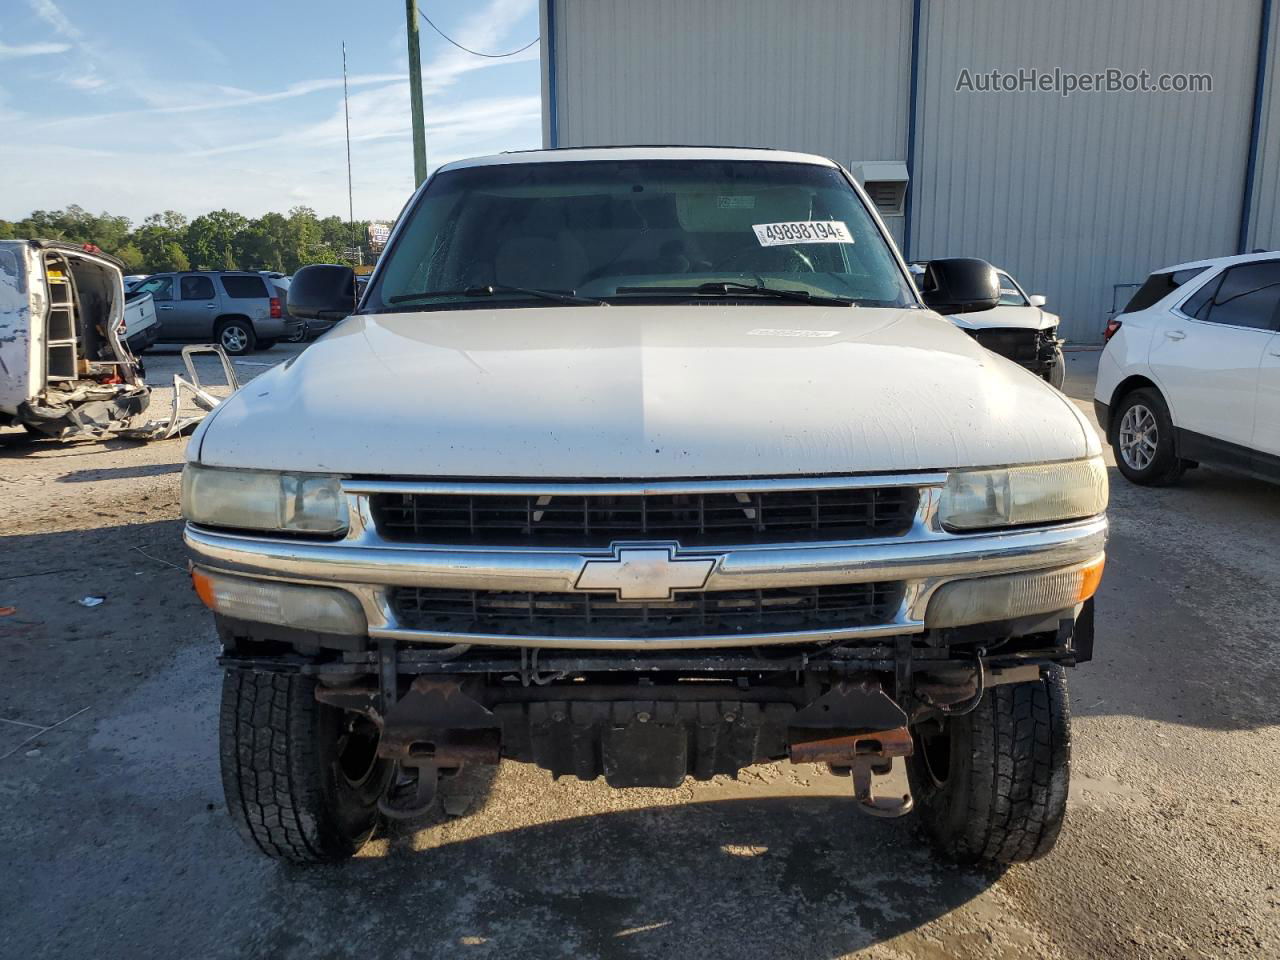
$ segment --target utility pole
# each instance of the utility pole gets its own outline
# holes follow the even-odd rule
[[[347,64],[345,40],[342,44],[344,92],[344,114],[346,130],[346,142],[349,206],[349,223],[352,241],[352,249],[355,253],[358,262],[363,262],[356,234],[354,219],[351,153]]]
[[[405,0],[406,13],[409,72],[413,142],[415,186],[420,186],[426,178],[427,168],[420,57],[417,0]]]

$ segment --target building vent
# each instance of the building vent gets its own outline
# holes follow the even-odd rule
[[[908,182],[906,167],[905,163],[896,161],[874,161],[854,164],[852,171],[862,184],[881,216],[888,217],[903,216],[906,191]]]
[[[865,183],[865,187],[870,198],[882,216],[903,216],[906,185],[904,181],[878,181]]]

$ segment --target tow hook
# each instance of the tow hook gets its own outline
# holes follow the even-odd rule
[[[429,811],[435,801],[439,780],[439,769],[433,764],[426,763],[415,766],[407,766],[397,761],[388,791],[376,801],[379,811],[391,819],[402,820],[416,819]]]
[[[793,763],[816,762],[851,770],[855,799],[861,811],[876,817],[900,817],[912,811],[913,803],[911,794],[878,794],[873,788],[876,778],[883,778],[891,772],[894,758],[911,756],[914,743],[907,726],[907,714],[873,679],[859,683],[845,682],[834,685],[827,693],[797,713],[791,724],[790,758]],[[836,736],[815,736],[821,732]]]
[[[914,808],[910,793],[889,795],[877,794],[873,789],[874,779],[891,773],[893,757],[906,757],[912,754],[913,744],[909,731],[905,727],[791,745],[790,753],[791,762],[826,762],[835,767],[851,768],[855,799],[861,811],[875,817],[890,818],[906,815]]]

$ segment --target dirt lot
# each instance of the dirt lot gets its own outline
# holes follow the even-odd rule
[[[450,783],[440,816],[380,838],[343,868],[299,869],[271,863],[245,849],[224,813],[216,759],[217,643],[184,575],[177,502],[183,443],[31,443],[0,430],[0,605],[17,609],[0,620],[0,931],[0,955],[18,957],[362,957],[547,956],[994,958],[1280,957],[1280,637],[1280,498],[1277,488],[1205,468],[1172,490],[1139,490],[1113,474],[1113,540],[1099,603],[1097,660],[1071,674],[1076,741],[1069,822],[1057,850],[1045,860],[1001,873],[958,869],[935,862],[911,821],[871,821],[853,811],[848,784],[806,765],[755,767],[740,779],[659,791],[615,792],[515,764]],[[1087,409],[1095,354],[1073,354],[1068,391]],[[155,383],[169,379],[175,358],[148,360]],[[281,345],[252,363],[281,361],[298,349]],[[265,368],[244,363],[242,377]]]

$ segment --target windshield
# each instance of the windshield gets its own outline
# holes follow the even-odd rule
[[[1024,296],[1018,286],[1008,274],[998,271],[997,274],[1000,286],[1000,305],[1019,306],[1026,306],[1030,303]]]
[[[836,301],[878,306],[915,305],[913,292],[871,216],[838,169],[809,164],[713,160],[620,160],[480,166],[439,173],[409,214],[362,306],[364,311],[425,310],[462,305],[553,304],[566,302],[534,293],[573,294],[583,302],[631,303],[712,298],[775,304]],[[779,300],[773,290],[802,293]]]

